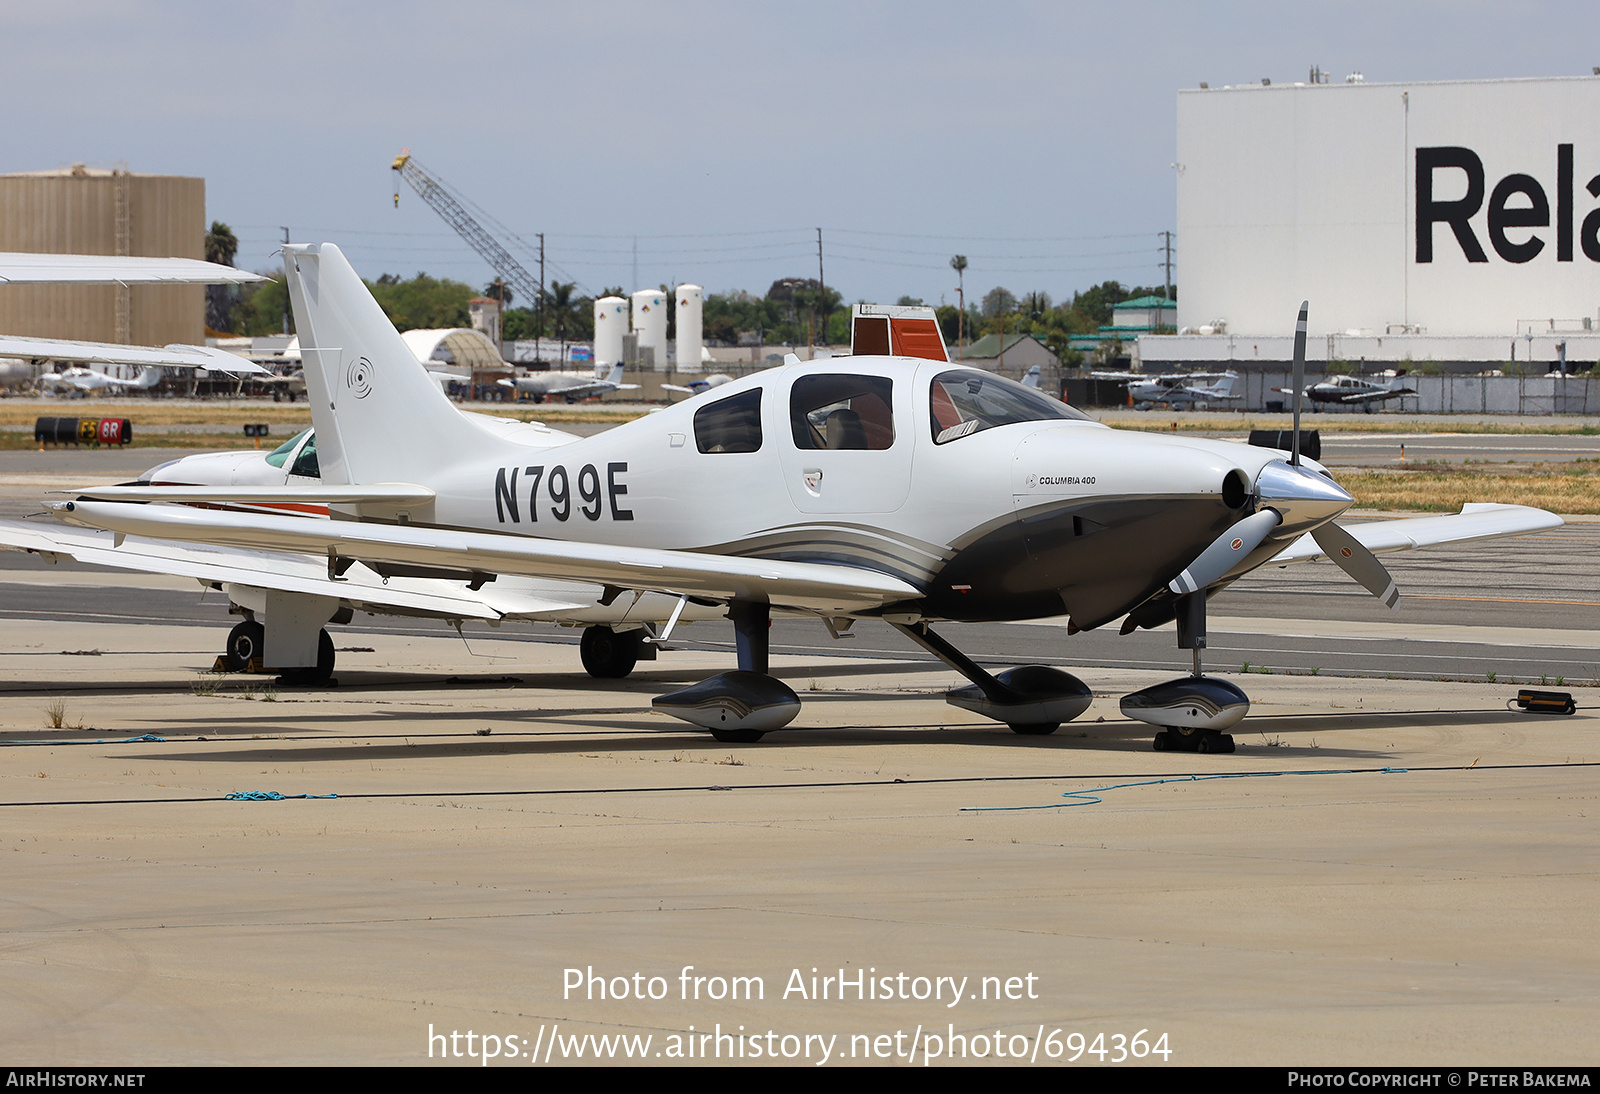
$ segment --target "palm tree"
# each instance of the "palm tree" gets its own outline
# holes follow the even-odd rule
[[[231,266],[237,253],[239,245],[237,238],[228,225],[220,221],[214,221],[204,240],[205,261]],[[207,304],[206,325],[213,330],[222,331],[228,328],[237,290],[233,285],[212,285],[207,287]]]
[[[560,360],[565,361],[567,328],[575,302],[573,296],[577,283],[562,283],[553,281],[549,290],[546,294],[547,311],[553,314],[557,335],[562,344]]]
[[[965,316],[964,293],[964,272],[968,265],[968,261],[966,255],[956,254],[950,260],[950,266],[958,272],[958,305],[959,309],[958,324],[958,356],[961,356],[964,345],[964,322]]]

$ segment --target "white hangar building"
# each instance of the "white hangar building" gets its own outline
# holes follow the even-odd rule
[[[1275,369],[1290,359],[1295,316],[1301,300],[1311,301],[1308,362],[1346,362],[1354,371],[1423,366],[1423,374],[1503,371],[1543,376],[1564,355],[1577,368],[1600,359],[1600,88],[1600,76],[1423,83],[1263,84],[1180,91],[1177,106],[1178,335],[1141,337],[1138,352],[1146,372],[1184,364]]]

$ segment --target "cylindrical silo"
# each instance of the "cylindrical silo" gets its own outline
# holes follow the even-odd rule
[[[637,336],[642,359],[645,347],[651,348],[652,368],[659,369],[664,365],[666,344],[667,302],[665,294],[659,290],[640,290],[632,293],[632,327]]]
[[[628,324],[628,302],[621,297],[607,296],[594,301],[594,358],[596,367],[604,366],[608,369],[622,359],[623,340]]]
[[[675,330],[676,368],[678,372],[701,372],[703,316],[703,290],[701,286],[690,284],[679,285],[676,291],[676,321]]]

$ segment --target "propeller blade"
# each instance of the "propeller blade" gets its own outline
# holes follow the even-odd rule
[[[1291,465],[1296,467],[1300,466],[1300,436],[1302,401],[1304,392],[1305,356],[1307,329],[1308,301],[1303,301],[1299,313],[1294,344],[1292,386],[1294,392],[1293,399],[1293,435],[1291,457]]]
[[[1326,555],[1355,580],[1391,609],[1396,607],[1400,593],[1390,573],[1370,551],[1345,530],[1330,522],[1315,529],[1312,534],[1316,542]]]
[[[1273,509],[1265,509],[1234,524],[1200,554],[1167,588],[1176,595],[1186,595],[1203,589],[1221,578],[1254,549],[1281,523],[1281,515]]]

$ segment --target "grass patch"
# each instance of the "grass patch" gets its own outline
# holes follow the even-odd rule
[[[1600,514],[1600,483],[1588,468],[1562,463],[1543,463],[1532,465],[1523,464],[1501,472],[1475,468],[1435,465],[1420,470],[1398,469],[1368,470],[1340,469],[1336,479],[1356,499],[1357,507],[1457,513],[1465,502],[1489,502],[1528,505],[1566,514]]]

